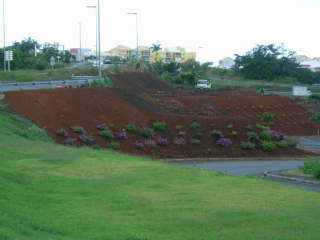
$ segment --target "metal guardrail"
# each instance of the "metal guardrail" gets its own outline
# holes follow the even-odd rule
[[[0,92],[7,92],[14,91],[27,90],[48,89],[62,88],[71,87],[77,87],[86,86],[90,85],[91,82],[98,79],[98,77],[94,76],[72,76],[71,80],[59,80],[49,81],[27,82],[16,82],[0,83]]]

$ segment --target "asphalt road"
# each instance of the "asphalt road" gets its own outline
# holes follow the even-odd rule
[[[243,176],[251,175],[253,176],[262,174],[267,171],[272,172],[286,170],[296,169],[304,165],[304,161],[292,160],[284,161],[286,160],[277,161],[273,161],[260,160],[258,161],[218,161],[199,163],[182,163],[183,165],[193,167],[215,171],[225,173],[230,175]]]

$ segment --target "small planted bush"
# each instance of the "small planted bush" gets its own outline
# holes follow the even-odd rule
[[[107,145],[107,148],[114,150],[120,150],[120,144],[118,143],[119,142],[113,141]]]
[[[121,131],[116,133],[115,134],[115,138],[118,140],[127,140],[128,138],[127,132],[124,130]]]
[[[194,138],[193,137],[190,141],[191,144],[194,145],[200,145],[201,143],[202,142],[198,139]]]
[[[142,150],[146,147],[145,146],[144,142],[140,141],[136,141],[134,144],[135,148],[141,150]]]
[[[261,145],[263,151],[268,152],[273,152],[276,148],[277,147],[275,143],[271,141],[263,141]]]
[[[77,146],[77,139],[73,138],[72,138],[68,137],[70,138],[65,139],[63,143],[65,146]]]
[[[146,147],[153,148],[157,147],[157,142],[155,140],[151,139],[146,139],[144,142],[144,146]]]
[[[158,122],[153,123],[152,128],[154,131],[162,133],[166,132],[168,129],[168,127],[166,123],[164,122],[156,121]]]
[[[100,133],[100,136],[104,138],[106,140],[110,140],[114,139],[114,136],[111,130],[107,129],[105,129],[106,130],[102,130]]]
[[[269,131],[271,135],[273,140],[278,141],[284,140],[285,136],[284,134],[278,131],[272,130]]]
[[[274,120],[274,114],[267,112],[264,113],[259,116],[262,121],[266,123],[272,123]]]
[[[96,144],[96,142],[92,137],[85,134],[83,134],[79,136],[80,141],[85,144],[89,146],[97,145]]]
[[[154,136],[154,130],[150,128],[143,128],[141,131],[141,136],[145,138],[150,138]]]
[[[71,128],[74,132],[74,133],[81,134],[85,134],[86,132],[84,128],[79,126],[76,126]]]
[[[190,128],[194,131],[196,131],[200,129],[201,127],[201,125],[199,123],[195,122],[193,122],[190,126]]]
[[[222,138],[218,140],[217,143],[218,145],[226,148],[231,146],[232,145],[232,141],[228,138]]]
[[[227,127],[229,129],[233,129],[234,125],[232,124],[228,124]]]
[[[241,144],[241,148],[244,150],[253,150],[257,147],[256,146],[254,143],[250,142],[242,142]]]
[[[238,136],[238,132],[234,130],[232,132],[231,130],[230,136],[233,137],[237,137]]]
[[[176,138],[175,138],[173,142],[175,144],[173,145],[181,146],[186,145],[186,140],[184,138],[180,137]]]
[[[128,125],[127,123],[126,130],[130,133],[135,134],[139,133],[139,128],[133,123],[129,123]]]
[[[312,117],[312,121],[316,123],[320,123],[320,113],[315,113]]]
[[[309,161],[304,163],[303,172],[306,174],[312,175],[314,177],[318,179],[320,179],[320,162],[319,160],[315,160],[313,161]]]
[[[176,130],[181,131],[183,128],[183,126],[181,125],[177,125],[176,128]]]
[[[68,132],[66,132],[68,131],[63,128],[62,128],[57,131],[57,135],[65,138],[69,136]]]
[[[101,131],[104,130],[108,129],[108,128],[107,124],[103,123],[104,124],[98,124],[96,127],[97,129]]]
[[[250,131],[248,133],[247,131],[247,136],[249,141],[256,144],[260,142],[260,140],[259,136],[256,132]]]
[[[270,127],[264,125],[258,124],[257,123],[256,128],[263,131],[268,130],[270,130]]]
[[[160,146],[168,146],[169,144],[169,142],[167,138],[163,137],[159,137],[157,140],[157,144]]]
[[[270,131],[269,130],[265,130],[263,131],[259,134],[259,138],[263,141],[272,141],[273,137]]]
[[[225,136],[223,134],[221,131],[213,130],[211,133],[211,135],[215,141],[217,141]]]

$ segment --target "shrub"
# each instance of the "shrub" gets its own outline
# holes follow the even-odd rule
[[[121,131],[117,133],[115,133],[115,138],[119,140],[127,140],[128,138],[127,132],[123,130],[124,131]]]
[[[154,130],[150,128],[143,128],[141,131],[141,136],[145,138],[151,138],[154,134]]]
[[[288,148],[289,146],[287,141],[286,140],[283,140],[276,142],[276,146],[279,148]]]
[[[143,150],[145,146],[143,142],[139,141],[136,141],[134,144],[135,148],[140,149],[138,150]]]
[[[256,128],[263,131],[268,130],[270,130],[270,127],[259,124],[258,125],[257,123]]]
[[[130,133],[131,133],[135,134],[139,132],[139,128],[133,123],[129,123],[128,125],[127,123],[126,130]]]
[[[89,146],[91,146],[96,145],[96,141],[91,137],[85,134],[83,134],[79,136],[80,141]]]
[[[234,130],[232,132],[231,130],[230,136],[235,137],[239,136],[238,135],[238,132]]]
[[[181,131],[183,128],[183,126],[181,125],[177,125],[176,128],[176,130]]]
[[[63,144],[67,146],[76,146],[77,144],[77,139],[73,138],[68,138],[64,140]]]
[[[179,146],[186,145],[186,140],[184,138],[178,137],[179,138],[175,138],[173,142],[174,144],[175,145]]]
[[[63,128],[62,128],[57,131],[57,135],[65,138],[69,136],[68,132]]]
[[[274,142],[270,141],[263,141],[261,145],[263,151],[267,152],[271,152],[275,150],[276,148],[276,144]]]
[[[312,121],[316,123],[320,123],[320,113],[315,113],[312,117]]]
[[[198,139],[194,138],[193,137],[190,141],[191,144],[194,145],[200,145],[201,143],[202,142]]]
[[[160,146],[168,146],[169,144],[169,142],[167,138],[163,137],[159,137],[157,140],[157,144]]]
[[[259,135],[259,138],[263,141],[270,141],[268,142],[272,141],[273,138],[271,132],[267,130],[262,131]]]
[[[225,136],[223,134],[221,131],[213,130],[211,134],[211,135],[215,141],[217,141]]]
[[[157,147],[157,145],[156,141],[155,141],[152,139],[147,139],[144,141],[144,145],[147,147],[153,148]]]
[[[96,127],[97,129],[101,131],[109,128],[108,127],[105,123],[102,124],[98,124]]]
[[[158,122],[160,121],[153,123],[152,128],[154,131],[163,133],[167,131],[168,129],[167,124],[164,122]]]
[[[262,114],[261,113],[260,118],[261,120],[266,123],[270,123],[274,121],[274,114],[266,112]]]
[[[200,129],[201,127],[202,126],[198,123],[197,122],[193,122],[190,126],[191,129],[195,131]]]
[[[228,130],[229,129],[233,129],[234,125],[232,124],[228,124],[230,125],[227,125]]]
[[[218,140],[217,143],[219,145],[226,148],[231,146],[232,145],[232,141],[230,139],[226,138],[222,138]]]
[[[269,131],[271,135],[273,140],[278,141],[284,140],[285,136],[284,134],[278,131],[272,130]]]
[[[107,148],[114,150],[120,150],[120,144],[118,143],[119,142],[113,141],[107,145]]]
[[[100,133],[100,136],[107,140],[111,140],[115,137],[114,136],[111,130],[107,129],[104,130],[103,129]]]
[[[256,132],[250,131],[251,132],[247,132],[247,136],[250,143],[251,142],[257,144],[261,141],[260,140],[259,136]]]
[[[242,142],[241,144],[241,148],[244,150],[253,150],[257,147],[256,146],[254,143],[250,142]]]
[[[318,179],[320,179],[320,162],[319,160],[315,160],[313,161],[309,161],[304,163],[303,171],[305,174],[309,174]]]
[[[76,133],[79,134],[85,134],[86,132],[84,128],[82,127],[77,126],[75,127],[70,128]]]
[[[296,139],[292,138],[287,138],[283,141],[287,141],[286,142],[288,146],[289,147],[293,148],[297,147],[298,143],[298,141]]]
[[[320,95],[318,94],[311,94],[313,95],[309,96],[309,99],[317,101],[320,101]]]

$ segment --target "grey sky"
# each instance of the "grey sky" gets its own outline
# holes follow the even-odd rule
[[[202,60],[212,60],[216,61],[220,58],[247,51],[259,43],[284,43],[289,48],[311,56],[320,56],[320,35],[318,29],[320,21],[320,0],[209,0],[183,1],[163,0],[159,1],[149,0],[102,0],[102,47],[104,51],[119,44],[135,47],[135,24],[134,17],[125,14],[129,11],[139,11],[140,37],[141,45],[148,45],[158,41],[165,46],[174,46],[179,45],[184,46],[191,50],[197,50]],[[30,36],[39,40],[51,42],[55,41],[63,43],[68,47],[78,47],[79,43],[78,28],[78,21],[83,22],[83,43],[85,47],[94,48],[95,42],[95,19],[94,10],[85,8],[96,0],[7,0],[7,26],[8,42],[25,38]]]

